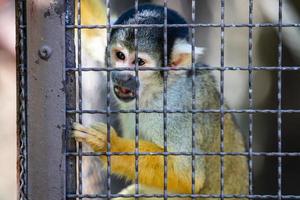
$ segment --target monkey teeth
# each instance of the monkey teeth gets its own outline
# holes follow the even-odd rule
[[[135,92],[132,90],[128,88],[123,87],[116,85],[114,87],[114,92],[118,98],[124,101],[129,101],[135,98]]]

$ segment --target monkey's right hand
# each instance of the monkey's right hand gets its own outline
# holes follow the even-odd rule
[[[91,146],[94,151],[97,152],[105,152],[107,148],[107,124],[101,123],[99,123],[95,124],[88,128],[78,123],[73,123],[72,131],[72,135],[75,139],[75,140],[79,142],[83,142]],[[117,136],[117,135],[115,131],[111,126],[111,137],[113,137]]]

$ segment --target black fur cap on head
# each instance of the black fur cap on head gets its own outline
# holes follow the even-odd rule
[[[138,11],[136,15],[136,9],[132,8],[122,14],[117,20],[114,24],[117,25],[144,24],[164,24],[164,7],[158,5],[145,4],[138,6]],[[163,56],[164,36],[163,27],[142,27],[137,29],[137,35],[138,50],[141,51],[148,52],[152,55],[161,57],[159,59],[162,61],[161,66],[163,63]],[[172,48],[176,39],[180,39],[188,41],[189,35],[189,31],[188,27],[167,27],[167,47],[168,65],[169,63],[170,55],[172,51]],[[115,42],[121,39],[127,47],[133,50],[135,49],[134,44],[134,28],[113,28],[111,32],[110,42]],[[187,24],[184,18],[179,15],[176,11],[167,8],[167,24]]]

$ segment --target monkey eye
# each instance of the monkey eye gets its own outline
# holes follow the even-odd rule
[[[117,52],[116,53],[117,58],[121,60],[125,60],[125,56],[124,53],[123,53],[119,51]]]
[[[138,59],[138,64],[139,66],[143,66],[145,63],[145,61],[143,59],[139,58]]]

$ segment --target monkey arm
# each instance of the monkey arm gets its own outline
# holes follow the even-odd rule
[[[164,186],[164,157],[160,155],[138,155],[139,183],[150,187],[154,187],[162,191]],[[167,173],[168,177],[168,183],[167,188],[169,192],[180,193],[184,193],[188,194],[192,192],[191,172],[191,168],[183,170],[182,167],[179,171],[177,166],[182,165],[180,156],[171,156],[169,155],[167,159],[168,169]],[[90,128],[86,128],[78,124],[75,124],[73,134],[77,141],[86,142],[92,147],[95,152],[103,152],[107,151],[107,135],[106,137],[107,128],[106,124],[98,124]],[[129,180],[135,181],[135,155],[111,155],[111,167],[112,173],[120,175],[125,177]],[[119,137],[113,129],[111,129],[111,152],[127,152],[131,153],[135,152],[135,141],[133,140]],[[163,152],[163,148],[153,143],[143,140],[139,140],[139,152],[145,153],[148,152]],[[196,177],[196,191],[197,193],[202,186],[204,180],[200,180]],[[107,163],[107,156],[100,156],[100,159],[105,163]]]

